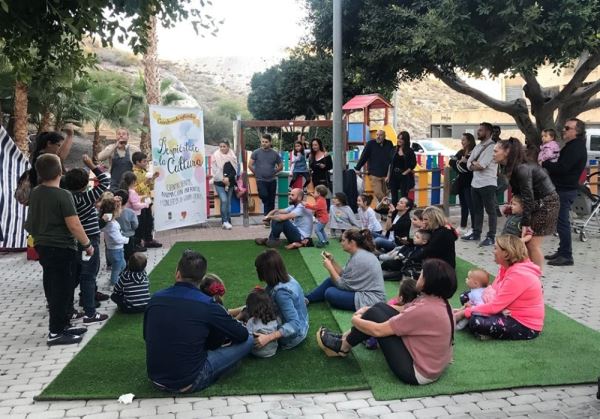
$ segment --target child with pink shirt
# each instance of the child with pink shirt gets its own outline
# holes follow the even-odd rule
[[[123,174],[120,185],[120,189],[128,191],[128,199],[126,207],[131,209],[138,218],[138,226],[136,230],[134,251],[146,251],[146,248],[141,246],[141,236],[140,231],[141,225],[140,218],[142,209],[149,208],[150,202],[142,201],[139,194],[137,193],[135,189],[137,178],[134,172],[128,171]]]
[[[557,162],[560,152],[560,146],[556,140],[556,134],[555,130],[551,129],[544,129],[542,132],[542,143],[538,157],[538,164],[541,164],[545,161]]]

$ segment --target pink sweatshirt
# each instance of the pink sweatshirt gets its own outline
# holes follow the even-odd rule
[[[129,196],[128,197],[128,201],[125,207],[131,208],[137,216],[141,214],[141,209],[147,208],[149,205],[141,201],[139,194],[131,187],[128,191]]]
[[[500,266],[498,275],[491,286],[496,290],[496,296],[491,302],[474,307],[466,308],[465,317],[470,318],[472,314],[489,315],[496,315],[507,309],[511,312],[510,316],[523,325],[536,331],[542,331],[544,321],[545,311],[541,279],[541,269],[528,259],[505,268]]]
[[[415,369],[419,374],[428,379],[435,380],[440,376],[449,364],[452,358],[452,331],[451,320],[445,300],[441,298],[424,294],[406,305],[403,311],[388,321],[395,335],[400,336],[403,342],[413,359]]]

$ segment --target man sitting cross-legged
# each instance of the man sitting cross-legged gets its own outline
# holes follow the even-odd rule
[[[263,245],[270,247],[277,247],[281,244],[279,238],[282,232],[288,241],[287,249],[293,249],[309,245],[313,227],[313,216],[312,212],[305,208],[302,202],[304,195],[302,189],[296,188],[290,191],[289,196],[289,202],[290,206],[282,210],[273,210],[268,213],[263,220],[266,223],[270,222],[271,230],[270,234],[268,238],[259,238],[255,239],[256,244]]]
[[[228,314],[227,310],[212,297],[202,292],[198,287],[206,272],[207,266],[206,260],[201,254],[187,249],[180,258],[175,275],[175,284],[169,288],[156,292],[151,299],[145,312],[143,332],[146,345],[146,359],[148,376],[154,385],[159,389],[173,393],[187,393],[201,390],[211,385],[224,373],[235,367],[241,359],[250,354],[253,346],[253,336],[249,335],[246,327]]]

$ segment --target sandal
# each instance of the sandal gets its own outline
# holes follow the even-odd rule
[[[342,343],[342,335],[334,333],[330,331],[323,327],[321,327],[317,332],[317,342],[319,346],[325,353],[329,357],[347,357],[348,351],[341,351]]]

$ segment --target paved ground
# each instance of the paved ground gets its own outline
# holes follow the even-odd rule
[[[432,418],[436,417],[481,418],[527,417],[532,418],[600,418],[600,401],[595,399],[596,386],[589,385],[517,389],[447,396],[376,402],[369,390],[343,393],[197,398],[169,398],[136,400],[130,405],[121,405],[115,400],[52,402],[33,402],[32,398],[50,382],[97,331],[100,325],[91,326],[82,344],[77,346],[48,348],[45,344],[47,320],[41,280],[41,269],[37,263],[27,262],[23,253],[0,255],[0,417],[21,418],[61,418],[65,417],[114,418],[160,417],[169,418],[269,418],[302,417],[330,419],[364,417],[397,418]],[[547,268],[544,280],[546,300],[548,304],[594,329],[600,330],[600,284],[598,280],[597,251],[600,240],[596,235],[586,243],[574,242],[577,267]],[[249,228],[237,227],[228,232],[218,228],[200,229],[183,229],[159,234],[159,238],[166,246],[162,249],[152,249],[148,251],[150,269],[163,257],[170,245],[181,240],[234,240],[266,235],[264,227],[254,226]],[[457,254],[495,273],[491,250],[479,250],[475,244],[458,242]],[[102,269],[99,282],[106,292],[110,274]],[[115,305],[103,304],[101,311],[112,314]],[[551,250],[557,239],[548,238],[545,249]]]

